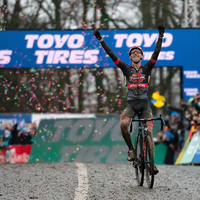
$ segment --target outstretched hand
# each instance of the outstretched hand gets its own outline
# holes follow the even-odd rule
[[[100,33],[98,29],[96,29],[93,31],[93,35],[99,40],[103,39],[102,38]]]
[[[164,36],[165,29],[165,25],[164,24],[160,24],[158,27],[159,32],[159,36],[162,37]]]

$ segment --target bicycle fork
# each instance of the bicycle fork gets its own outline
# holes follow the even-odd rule
[[[145,140],[145,136],[143,139],[143,146],[144,158],[146,157],[146,149]]]

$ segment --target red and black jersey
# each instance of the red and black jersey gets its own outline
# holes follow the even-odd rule
[[[127,94],[127,100],[139,99],[143,99],[148,98],[147,94],[148,84],[148,78],[157,60],[159,53],[161,49],[162,41],[162,37],[157,40],[156,46],[151,58],[145,65],[141,65],[139,69],[138,70],[133,66],[135,65],[132,66],[122,61],[115,55],[111,49],[105,42],[106,41],[102,41],[101,44],[107,53],[111,58],[116,65],[121,69],[123,73],[126,78],[127,82],[128,93]]]

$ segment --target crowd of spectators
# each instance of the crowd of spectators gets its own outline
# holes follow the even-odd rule
[[[200,131],[200,92],[195,95],[195,97],[190,98],[188,102],[184,99],[182,99],[180,103],[180,107],[175,107],[171,105],[167,104],[167,112],[165,116],[165,121],[166,125],[164,131],[158,131],[157,134],[157,142],[159,142],[164,143],[167,147],[167,151],[164,163],[167,164],[174,164],[175,161],[180,152],[183,147],[184,143],[187,138],[185,138],[185,133],[187,129],[189,132],[189,139],[191,140],[194,134]]]
[[[0,146],[0,148],[1,148],[8,145],[22,145],[31,144],[33,143],[33,139],[36,133],[36,124],[34,123],[27,123],[22,126],[22,125],[17,123],[13,125],[9,124],[6,124],[2,125],[2,128],[4,128],[4,133],[3,142]]]

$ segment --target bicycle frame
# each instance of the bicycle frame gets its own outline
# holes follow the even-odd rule
[[[156,118],[152,118],[142,119],[132,119],[131,124],[131,131],[129,132],[132,132],[132,122],[139,122],[139,130],[138,135],[142,135],[143,140],[143,144],[144,152],[145,154],[145,139],[148,134],[148,130],[147,123],[149,121],[153,121],[160,120],[161,122],[161,130],[163,130],[163,125],[164,127],[165,123],[163,119],[161,114],[160,113],[160,117]],[[144,137],[142,134],[142,130],[144,130]],[[140,117],[140,113],[138,116],[138,118]]]
[[[148,134],[148,129],[146,121],[145,120],[142,125],[142,121],[140,120],[139,120],[139,129],[138,136],[142,137],[143,141],[143,151],[144,155],[143,155],[145,158],[146,154],[145,141],[146,137]],[[143,131],[144,135],[142,133]]]

